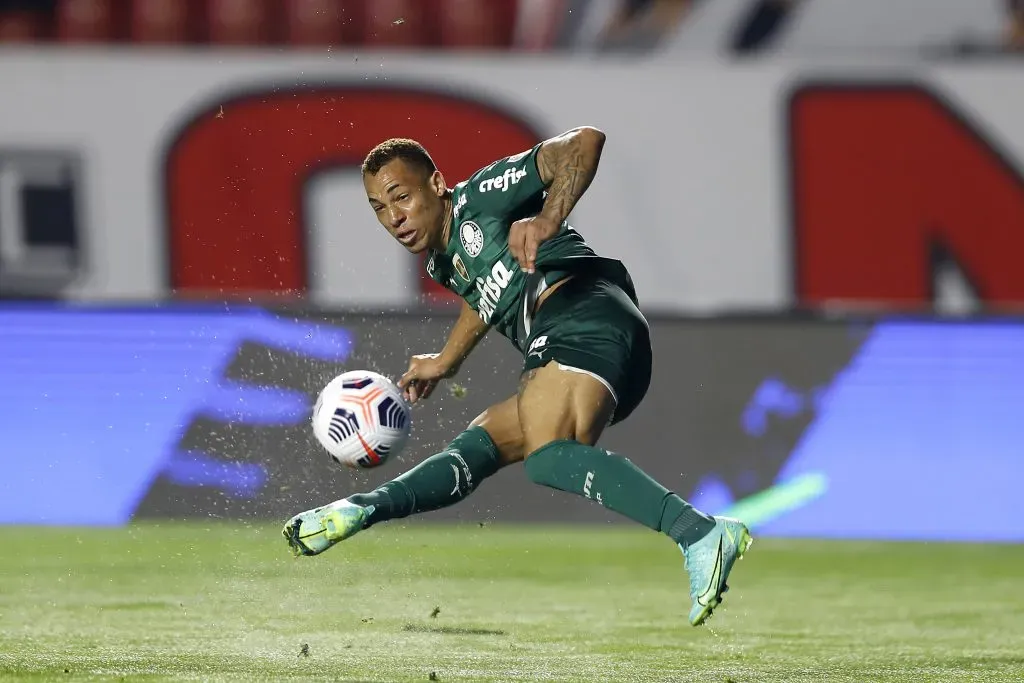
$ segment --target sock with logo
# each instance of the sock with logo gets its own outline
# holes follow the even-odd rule
[[[458,502],[475,490],[481,481],[497,472],[500,467],[497,448],[487,432],[482,427],[472,427],[455,438],[445,450],[426,459],[407,472],[371,492],[349,496],[346,500],[364,506],[374,506],[366,526],[419,513],[436,510]]]
[[[530,480],[537,484],[583,496],[654,530],[662,532],[684,547],[704,537],[714,528],[715,522],[657,482],[626,458],[613,453],[572,440],[558,440],[539,448],[525,460],[525,470]]]

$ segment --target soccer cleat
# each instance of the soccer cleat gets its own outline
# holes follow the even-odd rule
[[[339,500],[331,504],[296,515],[286,523],[282,532],[295,556],[312,556],[322,553],[337,543],[354,535],[364,528],[366,522],[372,511],[372,507],[364,507],[345,500]]]
[[[747,527],[739,520],[723,517],[713,517],[716,523],[714,529],[702,539],[686,547],[680,546],[684,556],[685,567],[689,574],[692,606],[688,617],[692,626],[702,625],[722,600],[722,594],[728,590],[727,579],[736,560],[741,559],[753,541]]]

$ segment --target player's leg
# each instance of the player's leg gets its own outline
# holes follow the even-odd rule
[[[367,493],[359,493],[295,516],[285,526],[283,533],[296,555],[314,555],[323,552],[335,544],[376,523],[442,508],[457,503],[470,494],[482,480],[492,475],[505,465],[522,460],[522,436],[519,424],[517,398],[513,397],[491,407],[479,416],[442,451],[429,457],[398,477]]]
[[[652,354],[646,321],[622,290],[601,281],[595,283],[581,282],[557,292],[541,307],[529,341],[536,351],[528,356],[519,394],[519,412],[527,476],[535,483],[585,497],[670,537],[683,552],[690,575],[691,624],[702,623],[720,601],[733,563],[744,553],[751,539],[745,526],[738,521],[711,517],[696,509],[624,457],[594,446],[608,423],[624,420],[639,404],[647,390],[652,370]]]
[[[522,436],[518,420],[518,409],[516,397],[512,397],[491,407],[479,416],[442,451],[426,459],[408,471],[372,492],[350,496],[348,500],[371,510],[365,526],[384,521],[435,510],[452,505],[472,493],[482,480],[492,475],[505,465],[522,460]]]
[[[666,534],[684,547],[700,540],[714,529],[715,520],[696,509],[643,471],[627,458],[595,446],[616,408],[616,400],[612,392],[602,379],[554,361],[542,367],[533,369],[524,374],[520,392],[520,422],[523,433],[527,476],[535,483],[583,496],[652,529]]]

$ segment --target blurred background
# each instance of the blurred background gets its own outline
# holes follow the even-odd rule
[[[0,523],[119,526],[137,519],[244,519],[276,521],[391,478],[445,444],[487,405],[514,392],[520,361],[503,338],[488,339],[463,369],[464,398],[443,394],[415,410],[413,444],[379,470],[355,473],[333,466],[313,440],[308,416],[319,389],[343,370],[369,368],[397,378],[411,354],[438,350],[454,317],[452,302],[376,224],[363,195],[357,166],[371,146],[389,136],[415,137],[428,147],[451,185],[496,159],[579,124],[595,125],[609,135],[600,172],[571,221],[597,250],[627,263],[656,342],[656,378],[644,406],[603,440],[707,511],[739,514],[762,535],[1024,541],[1016,483],[1024,468],[1024,100],[1024,1],[1011,0],[0,0],[0,503]],[[500,473],[463,504],[428,516],[432,520],[618,522],[599,507],[529,485],[518,468]]]

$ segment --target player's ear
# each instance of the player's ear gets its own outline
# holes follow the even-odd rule
[[[428,181],[432,191],[439,197],[443,197],[447,189],[443,176],[439,170],[434,170]]]

